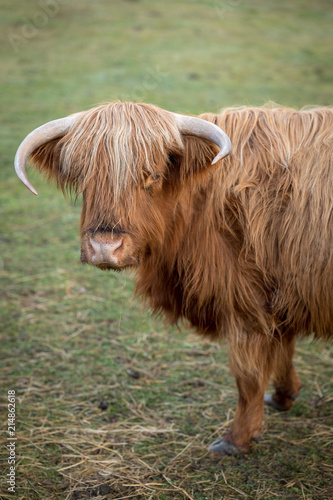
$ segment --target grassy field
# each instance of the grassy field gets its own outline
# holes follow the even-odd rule
[[[289,414],[279,414],[267,409],[263,439],[246,457],[214,459],[207,451],[207,445],[223,432],[233,418],[238,394],[229,371],[226,348],[198,339],[186,325],[173,330],[146,312],[138,300],[131,299],[133,280],[129,274],[105,273],[80,265],[78,226],[80,206],[67,201],[34,173],[28,174],[40,195],[34,198],[14,176],[13,161],[16,148],[24,136],[39,124],[111,99],[131,99],[154,103],[170,110],[193,113],[216,111],[225,105],[262,104],[269,100],[298,107],[310,104],[332,105],[332,2],[327,0],[267,1],[218,0],[170,1],[137,0],[117,1],[3,0],[1,4],[0,147],[1,212],[0,259],[1,297],[1,461],[0,499],[123,499],[127,498],[168,499],[333,499],[333,376],[332,347],[309,341],[299,343],[295,361],[304,386],[302,395]],[[7,491],[7,391],[15,389],[17,398],[16,494]]]

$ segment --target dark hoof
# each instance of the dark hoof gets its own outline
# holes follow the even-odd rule
[[[278,411],[287,411],[289,408],[280,404],[276,402],[272,394],[265,394],[264,397],[264,403],[269,406],[272,407]]]
[[[214,453],[221,455],[228,455],[233,456],[241,454],[242,452],[234,445],[233,444],[223,440],[223,438],[220,438],[209,446],[209,450]]]

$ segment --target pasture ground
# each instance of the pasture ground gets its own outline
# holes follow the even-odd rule
[[[129,274],[105,273],[80,265],[78,227],[80,209],[34,174],[29,174],[40,195],[32,197],[15,177],[12,165],[16,148],[24,136],[39,124],[114,98],[144,100],[174,111],[193,113],[216,111],[224,105],[261,104],[269,100],[300,107],[306,104],[332,104],[332,4],[326,0],[271,1],[162,1],[143,0],[118,2],[45,0],[28,2],[3,0],[1,10],[1,123],[0,146],[1,211],[0,262],[1,292],[1,475],[0,498],[5,499],[161,499],[295,499],[320,500],[333,498],[333,424],[332,347],[307,340],[299,343],[295,361],[305,388],[290,413],[280,414],[266,408],[266,423],[261,442],[248,456],[215,458],[207,452],[207,445],[220,435],[233,418],[237,398],[234,382],[229,372],[226,348],[196,337],[186,325],[174,329],[151,317],[137,299],[131,299],[133,280]],[[17,397],[16,494],[7,491],[7,391],[14,389]]]

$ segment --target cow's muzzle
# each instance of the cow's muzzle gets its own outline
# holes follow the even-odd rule
[[[113,269],[117,270],[131,266],[136,266],[138,263],[137,253],[131,237],[127,234],[115,235],[111,232],[98,232],[96,233],[88,233],[83,236],[81,247],[81,261],[98,267],[101,269]]]

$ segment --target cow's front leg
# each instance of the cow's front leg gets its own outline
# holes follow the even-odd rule
[[[235,377],[239,395],[237,408],[232,427],[223,437],[212,444],[209,448],[212,452],[220,454],[234,455],[248,451],[252,440],[258,440],[261,432],[264,416],[264,397],[265,389],[273,368],[275,357],[276,345],[277,343],[275,338],[269,338],[265,335],[255,334],[243,334],[229,340],[230,350],[230,368]]]
[[[276,360],[273,377],[273,383],[275,391],[272,395],[268,394],[265,395],[265,403],[273,407],[277,410],[281,411],[290,410],[294,400],[298,397],[301,387],[301,383],[293,365],[293,357],[295,345],[295,335],[284,335],[280,340],[276,354]]]

